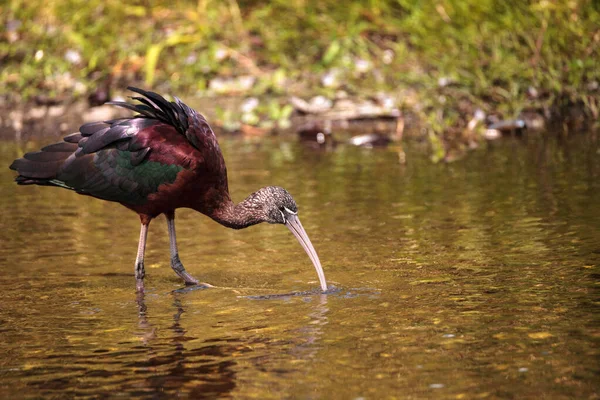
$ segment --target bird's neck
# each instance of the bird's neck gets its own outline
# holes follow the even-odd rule
[[[252,194],[243,201],[237,204],[230,200],[225,201],[221,206],[212,213],[211,218],[224,226],[235,229],[242,229],[262,222],[265,220],[262,216],[261,209],[255,202],[251,201]]]

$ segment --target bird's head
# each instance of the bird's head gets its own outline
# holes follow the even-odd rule
[[[319,278],[321,287],[323,291],[327,291],[327,286],[323,270],[317,254],[311,242],[298,217],[298,208],[294,200],[288,191],[280,187],[274,186],[270,186],[261,189],[253,194],[250,201],[262,207],[263,221],[273,224],[284,224],[294,235],[307,253],[314,265]]]
[[[280,187],[274,186],[271,186],[260,189],[255,195],[260,198],[258,200],[263,208],[264,221],[273,224],[286,224],[288,220],[291,216],[297,215],[298,209],[296,203],[288,191]]]

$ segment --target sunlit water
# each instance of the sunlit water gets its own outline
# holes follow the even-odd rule
[[[263,224],[241,231],[229,230],[190,210],[180,210],[176,216],[181,260],[194,276],[219,287],[205,290],[187,290],[170,268],[166,223],[162,216],[151,224],[146,258],[147,294],[136,297],[133,270],[139,227],[138,216],[120,206],[81,196],[61,189],[15,186],[14,173],[6,168],[12,159],[45,143],[0,143],[0,223],[0,398],[216,398],[380,399],[455,398],[598,398],[600,394],[599,338],[600,216],[600,145],[592,136],[563,140],[506,141],[471,153],[463,160],[450,164],[432,164],[424,154],[407,148],[407,165],[399,165],[397,148],[369,150],[342,146],[332,151],[317,151],[288,139],[221,139],[234,199],[238,201],[261,186],[274,184],[286,187],[298,201],[301,220],[320,255],[332,292],[319,295],[316,272],[300,246],[285,227]]]

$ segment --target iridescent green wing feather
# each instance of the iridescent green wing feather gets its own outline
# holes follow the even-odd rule
[[[130,204],[143,204],[150,194],[157,192],[160,185],[173,183],[176,179],[178,174],[183,168],[182,166],[152,161],[148,157],[151,151],[150,147],[144,147],[140,144],[139,131],[148,134],[160,122],[148,119],[129,119],[127,123],[121,122],[119,126],[129,132],[128,138],[122,136],[98,149],[96,143],[99,139],[94,140],[95,132],[90,135],[90,139],[82,144],[80,139],[79,144],[81,151],[76,153],[65,164],[57,174],[55,180],[80,193],[107,200]],[[110,130],[103,132],[104,128],[97,126],[98,132],[104,135],[110,135]]]

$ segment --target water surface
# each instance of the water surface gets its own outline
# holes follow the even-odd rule
[[[151,223],[146,258],[147,294],[136,296],[133,269],[139,229],[138,216],[125,208],[55,188],[19,187],[12,183],[14,172],[0,167],[0,398],[213,398],[388,399],[455,398],[597,398],[600,394],[599,338],[600,216],[600,145],[593,135],[563,140],[503,141],[452,164],[431,164],[426,155],[407,148],[407,165],[398,164],[398,148],[368,150],[341,146],[332,151],[317,151],[288,139],[221,138],[234,199],[238,201],[261,186],[275,184],[288,188],[299,205],[300,217],[321,258],[329,282],[337,288],[329,294],[319,294],[315,269],[287,228],[263,224],[241,231],[228,230],[194,211],[180,210],[176,217],[181,260],[194,276],[219,287],[205,290],[182,290],[182,283],[170,269],[166,223],[162,216]],[[16,144],[0,142],[0,165],[6,166],[16,157],[47,143]]]

